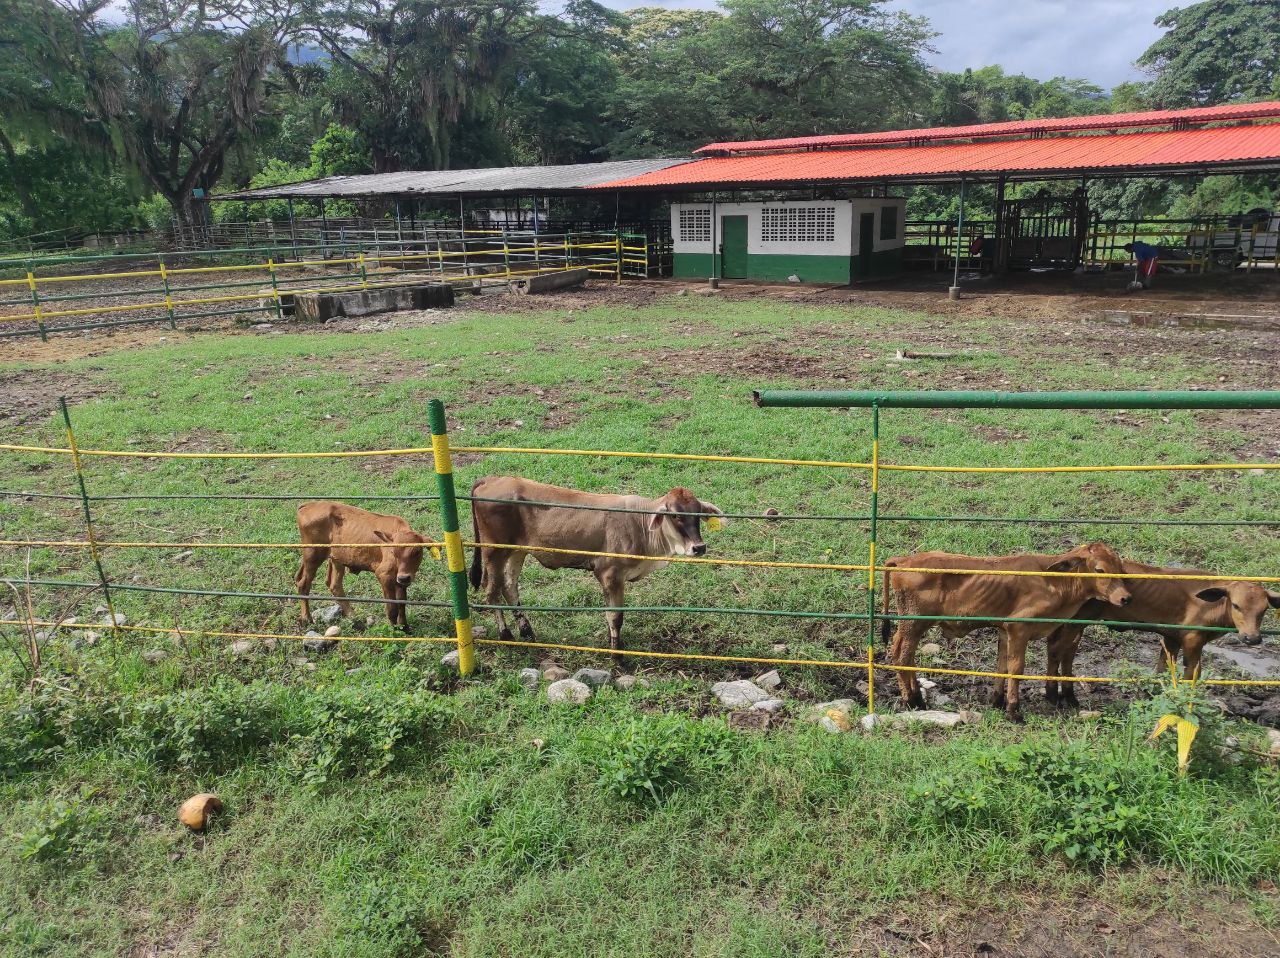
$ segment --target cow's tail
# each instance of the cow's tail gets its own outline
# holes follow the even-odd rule
[[[474,496],[481,481],[477,480],[471,487],[471,509],[473,532],[473,540],[476,544],[473,548],[473,554],[469,578],[470,584],[473,589],[479,589],[482,581],[483,569],[477,514],[477,504]]]
[[[890,570],[896,563],[892,560],[887,560],[884,565],[882,597],[881,641],[883,645],[887,646],[891,637],[895,624],[889,617],[890,611]]]

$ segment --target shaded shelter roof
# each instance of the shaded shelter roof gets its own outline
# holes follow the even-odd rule
[[[1112,176],[1280,170],[1280,124],[1120,133],[1099,133],[1016,139],[995,139],[853,148],[750,153],[713,157],[603,184],[598,188],[676,192],[712,189],[793,188],[821,185],[943,181],[1013,179],[1048,179],[1083,176]]]
[[[281,198],[310,199],[338,197],[348,198],[433,196],[456,197],[505,196],[536,193],[543,195],[574,192],[610,181],[632,177],[689,162],[688,157],[613,161],[587,164],[490,168],[465,170],[417,171],[332,177],[214,195],[212,200],[252,200]]]

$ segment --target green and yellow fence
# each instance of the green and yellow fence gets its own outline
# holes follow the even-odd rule
[[[70,410],[62,403],[66,446],[0,444],[0,454],[65,459],[75,479],[76,494],[0,490],[0,496],[75,502],[83,513],[84,539],[1,539],[0,548],[82,550],[92,559],[97,582],[24,575],[3,578],[12,585],[48,589],[78,588],[100,591],[111,614],[110,627],[117,636],[184,633],[231,639],[303,640],[306,636],[291,633],[188,629],[117,622],[112,599],[123,592],[272,600],[299,600],[298,594],[166,587],[110,578],[108,555],[127,550],[301,550],[302,543],[114,540],[101,538],[95,509],[114,501],[225,500],[280,502],[336,497],[355,502],[402,501],[436,502],[442,537],[425,544],[434,553],[443,552],[449,597],[404,600],[406,605],[449,611],[453,621],[452,635],[395,637],[343,636],[341,642],[426,642],[456,645],[463,675],[475,669],[474,646],[514,647],[657,660],[840,669],[864,672],[868,683],[867,709],[875,711],[874,682],[878,671],[1087,683],[1135,683],[1138,679],[1103,676],[1049,676],[918,665],[908,667],[875,660],[878,621],[931,620],[940,617],[876,612],[876,574],[888,571],[877,550],[878,532],[887,523],[983,523],[1142,526],[1231,526],[1280,527],[1280,519],[1040,518],[1036,516],[885,513],[879,507],[884,483],[899,473],[1007,474],[1210,473],[1260,471],[1274,475],[1280,463],[1252,462],[1013,466],[930,465],[883,461],[880,452],[882,414],[895,409],[1110,410],[1280,410],[1280,392],[1066,392],[1010,393],[961,391],[760,391],[753,398],[761,409],[866,407],[871,413],[866,459],[856,461],[651,451],[450,444],[443,403],[434,399],[427,408],[432,444],[424,447],[304,452],[266,451],[183,452],[82,448],[73,428]],[[865,556],[855,561],[787,561],[755,557],[668,557],[670,563],[735,568],[800,570],[849,576],[865,591],[866,610],[808,610],[692,605],[637,605],[624,608],[628,613],[776,617],[835,620],[866,628],[866,653],[845,660],[622,649],[476,636],[471,627],[472,610],[514,610],[513,606],[469,602],[464,551],[480,544],[462,539],[458,502],[505,501],[457,494],[453,477],[453,454],[612,458],[715,463],[739,472],[758,467],[832,470],[866,479],[869,491],[868,511],[854,514],[767,514],[728,511],[725,517],[770,522],[857,522],[869,529]],[[409,495],[233,494],[208,493],[92,495],[82,467],[87,460],[287,460],[424,456],[431,455],[437,483],[435,492]],[[1095,578],[1099,573],[970,569],[910,569],[898,566],[898,571]],[[90,623],[65,624],[38,618],[29,607],[27,616],[0,620],[0,627],[102,629]],[[521,611],[563,614],[622,611],[611,606],[521,605]],[[947,620],[1133,625],[1062,618],[1004,619],[988,616],[946,616]],[[649,556],[486,543],[484,547],[636,559]],[[1280,679],[1205,679],[1203,685],[1280,687]],[[1205,573],[1107,575],[1112,578],[1204,581]],[[637,509],[522,501],[523,505],[611,512],[645,512]],[[1237,575],[1226,570],[1212,577],[1261,583],[1280,582],[1280,575]],[[384,604],[384,598],[349,596],[348,602]],[[1178,623],[1151,623],[1151,627],[1184,628]],[[1233,632],[1224,627],[1197,631]]]
[[[0,264],[0,338],[102,329],[161,323],[176,329],[179,322],[251,314],[281,317],[285,299],[301,294],[348,292],[399,286],[412,282],[471,286],[500,285],[537,275],[586,268],[594,275],[621,282],[623,278],[652,275],[650,243],[644,235],[619,232],[548,235],[514,235],[496,231],[472,232],[455,239],[438,239],[421,251],[324,247],[296,249],[294,258],[260,257],[260,250],[246,248],[182,254],[182,263],[193,258],[235,260],[221,265],[171,265],[172,257],[55,257]],[[90,261],[137,266],[153,259],[154,268],[108,268],[95,272],[59,272]]]

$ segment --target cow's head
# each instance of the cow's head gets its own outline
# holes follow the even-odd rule
[[[723,513],[718,507],[700,500],[684,487],[673,487],[659,502],[658,508],[649,519],[649,529],[665,541],[668,555],[681,556],[703,556],[707,548],[701,536],[701,516],[723,517]]]
[[[375,529],[375,537],[388,544],[383,550],[384,563],[389,557],[394,568],[395,582],[402,587],[406,587],[411,583],[421,564],[423,557],[423,548],[421,544],[429,540],[413,530],[399,531],[389,534]]]
[[[1083,572],[1092,574],[1079,579],[1091,598],[1118,606],[1128,606],[1133,598],[1123,579],[1110,578],[1124,573],[1123,562],[1114,550],[1102,543],[1091,543],[1077,547],[1066,554],[1064,558],[1049,567],[1050,572]]]
[[[1196,600],[1213,605],[1223,604],[1222,611],[1228,612],[1232,622],[1243,641],[1250,643],[1259,642],[1263,618],[1269,608],[1280,608],[1280,594],[1263,588],[1255,583],[1232,581],[1226,581],[1214,586],[1200,590],[1195,593]]]

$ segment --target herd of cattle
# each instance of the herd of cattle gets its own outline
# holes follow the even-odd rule
[[[919,640],[935,625],[950,639],[995,625],[1000,633],[996,673],[1024,675],[1028,642],[1043,639],[1047,645],[1048,700],[1061,704],[1078,705],[1071,676],[1084,625],[1039,620],[1077,619],[1110,622],[1113,629],[1135,628],[1160,634],[1168,657],[1182,660],[1188,677],[1198,673],[1203,645],[1220,629],[1235,630],[1245,642],[1258,642],[1266,610],[1280,607],[1280,595],[1249,582],[1224,580],[1206,572],[1203,579],[1129,578],[1135,575],[1199,576],[1201,571],[1148,565],[1123,559],[1105,543],[1090,543],[1065,553],[980,557],[930,551],[885,560],[882,622],[890,665],[913,666]],[[723,521],[723,511],[679,486],[660,498],[589,493],[513,477],[485,477],[470,489],[475,543],[469,580],[489,604],[508,606],[524,639],[535,634],[520,604],[518,580],[527,555],[549,569],[575,568],[593,573],[603,590],[611,650],[620,650],[625,586],[666,565],[669,558],[704,556],[701,520]],[[308,595],[317,570],[328,559],[327,584],[345,616],[351,612],[342,587],[344,572],[373,572],[381,585],[390,623],[405,628],[407,590],[422,561],[425,539],[403,519],[336,502],[307,502],[298,508],[298,525],[304,548],[296,582],[304,619],[309,619]],[[1019,679],[993,679],[992,702],[1015,721],[1020,719]],[[901,699],[907,707],[922,707],[923,697],[914,671],[897,671]],[[513,639],[502,608],[493,609],[502,639]],[[890,593],[896,601],[897,614],[890,614]]]

